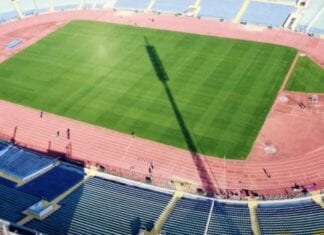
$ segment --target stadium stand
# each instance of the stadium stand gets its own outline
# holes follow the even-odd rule
[[[195,0],[180,0],[176,1],[170,0],[156,0],[152,8],[152,11],[158,12],[175,13],[183,13],[187,10],[190,5],[195,3]]]
[[[296,10],[295,7],[292,6],[276,4],[260,2],[250,2],[250,3],[246,11],[241,20],[243,22],[245,22],[249,24],[254,24],[268,26],[279,27],[283,25],[288,16]]]
[[[55,0],[55,10],[58,11],[62,11],[70,9],[75,9],[79,6],[80,2],[81,1],[75,0]]]
[[[320,230],[324,231],[324,209],[322,208],[311,200],[307,199],[294,202],[285,201],[285,202],[261,204],[258,206],[257,213],[262,234],[280,234],[289,232],[291,234],[310,234]]]
[[[321,10],[324,6],[324,1],[309,1],[307,7],[306,7],[301,11],[300,18],[299,22],[295,31],[306,32],[307,27],[312,25],[310,25],[315,17],[319,14]],[[324,25],[323,20],[320,21],[323,23],[316,23],[319,25]]]
[[[321,10],[317,13],[309,25],[307,29],[308,29],[307,33],[316,34],[314,35],[320,34],[324,34],[324,6],[322,6]]]
[[[323,34],[324,36],[324,20],[321,19],[324,19],[324,10],[323,12],[320,16],[320,20],[319,18],[312,26],[309,31],[309,33],[316,34],[316,35],[319,34]]]
[[[114,8],[120,10],[145,10],[147,7],[150,1],[151,0],[139,0],[135,1],[131,0],[118,0],[115,5]]]
[[[295,0],[274,0],[276,1],[270,0],[262,0],[260,1],[271,3],[283,4],[284,5],[296,6],[297,1]],[[259,0],[255,0],[253,1],[257,1]]]
[[[215,202],[208,230],[208,234],[252,234],[251,227],[251,223],[250,218],[249,209],[246,203],[239,203],[233,204],[235,203],[219,202]]]
[[[36,10],[38,13],[48,12],[50,8],[49,1],[39,0],[35,0],[35,4]]]
[[[38,198],[20,191],[14,188],[13,188],[0,184],[0,218],[14,223],[24,217],[24,216],[21,212],[41,199]]]
[[[105,1],[103,0],[97,0],[94,6],[96,8],[103,8],[104,4],[105,6]]]
[[[91,0],[84,0],[83,7],[83,9],[91,9],[95,7],[94,4],[95,6],[95,2]]]
[[[324,2],[322,1],[308,1],[305,7],[297,10],[297,2],[294,0],[252,0],[245,5],[244,0],[229,0],[225,1],[219,0],[200,0],[200,8],[196,8],[194,13],[188,7],[198,3],[194,0],[180,0],[176,1],[168,0],[140,0],[136,1],[130,0],[86,0],[82,1],[76,0],[54,0],[54,11],[60,11],[78,9],[80,5],[84,9],[94,9],[113,8],[119,10],[128,10],[143,11],[148,8],[154,12],[177,14],[185,13],[188,9],[188,15],[197,15],[201,17],[217,18],[223,20],[233,20],[237,22],[274,27],[279,27],[285,24],[285,28],[313,35],[323,35],[324,33]],[[24,16],[36,15],[40,13],[48,12],[50,9],[50,1],[36,0],[17,1]],[[9,20],[18,19],[18,14],[13,4],[8,0],[0,1],[0,24]],[[285,22],[290,17],[289,21]]]
[[[27,227],[49,234],[107,234],[107,230],[113,234],[136,234],[141,227],[152,228],[155,222],[171,199],[171,194],[164,193],[117,182],[94,176],[84,183],[60,202],[60,209],[42,221],[34,219],[27,223]],[[42,199],[50,201],[65,192],[83,179],[85,174],[82,169],[63,163],[58,165],[57,161],[45,156],[16,147],[8,143],[0,141],[0,173],[29,182],[21,186],[17,186],[15,182],[0,177],[0,218],[16,223],[26,216],[21,212]],[[178,201],[163,227],[163,231],[167,234],[204,234],[205,230],[209,234],[251,234],[251,221],[247,202],[220,201],[212,199],[198,197],[194,199],[186,197]],[[280,234],[284,233],[299,234],[310,234],[324,231],[324,209],[310,199],[299,199],[292,201],[277,201],[260,203],[257,208],[257,214],[262,234]],[[281,26],[289,14],[295,11],[294,0],[282,0],[275,3],[251,1],[241,20],[249,23],[270,26]],[[205,17],[211,17],[229,20],[235,18],[244,0],[202,0],[200,16]],[[297,30],[317,34],[324,34],[324,2],[312,0],[307,8],[303,9]],[[169,0],[156,0],[152,10],[160,12],[177,13],[183,13],[194,0],[180,0],[176,2]],[[27,16],[49,11],[49,1],[39,0],[24,0],[19,3],[24,15]],[[150,0],[117,0],[115,9],[136,10],[145,10]],[[0,23],[19,18],[12,4],[2,0],[0,4]],[[55,10],[60,11],[68,9],[77,9],[79,0],[55,0]],[[103,8],[108,1],[102,0],[84,0],[84,9]]]
[[[11,177],[20,181],[26,182],[39,175],[49,170],[55,166],[56,161],[47,157],[31,152],[12,146],[5,152],[0,156],[0,173],[9,177]]]
[[[11,20],[18,19],[18,16],[16,11],[13,5],[8,1],[0,1],[0,23],[5,22]]]
[[[22,12],[24,16],[27,16],[34,15],[38,14],[38,10],[37,12],[36,7],[33,0],[23,0],[25,1],[20,1],[19,4]]]
[[[114,0],[107,1],[103,0],[85,0],[83,5],[83,9],[94,9],[98,8],[100,9],[104,7],[106,3],[107,4],[110,5],[110,4],[113,5],[111,2],[112,1],[116,1]]]
[[[25,227],[3,220],[0,219],[0,230],[1,234],[6,235],[8,234],[13,235],[19,234],[20,235],[42,235],[36,231],[34,231]]]
[[[9,143],[3,142],[0,141],[0,156],[9,149],[10,145]]]
[[[215,0],[211,1],[207,0],[202,0],[201,3],[201,7],[200,11],[199,16],[203,17],[207,17],[223,19],[229,20],[234,19],[241,7],[244,1],[245,0],[229,0],[225,1],[221,0]]]
[[[113,234],[137,234],[141,226],[148,228],[152,228],[154,223],[171,198],[171,195],[135,187],[95,177],[91,179],[68,196],[61,202],[61,208],[49,217],[42,221],[38,221],[34,220],[25,226],[49,234],[105,234],[109,231]]]
[[[13,188],[16,188],[17,184],[14,182],[4,178],[0,177],[0,185],[2,185]]]
[[[112,9],[113,9],[115,5],[118,0],[107,0],[103,6],[103,8]]]
[[[170,216],[163,227],[163,231],[167,234],[173,235],[180,234],[204,234],[204,232],[206,225],[211,206],[212,202],[211,200],[195,199],[184,198],[177,202],[175,207]]]
[[[142,184],[133,182],[123,183],[107,179],[105,174],[99,172],[100,177],[93,177],[88,171],[86,180],[84,180],[85,174],[83,169],[70,164],[61,162],[60,164],[46,173],[19,187],[13,182],[0,177],[0,218],[14,223],[18,223],[36,231],[48,234],[107,234],[107,230],[112,234],[138,234],[140,228],[152,229],[155,223],[159,220],[171,201],[171,193],[166,193]],[[252,234],[251,214],[247,201],[239,201],[214,199],[185,195],[177,201],[162,225],[162,233],[167,234],[232,234]],[[262,234],[278,234],[282,233],[305,234],[324,230],[324,210],[321,206],[323,198],[319,195],[314,199],[306,198],[281,201],[257,202],[257,213],[258,225]],[[52,201],[59,204],[54,211],[42,220],[34,218],[29,219],[23,212],[27,209],[42,202],[48,203]],[[35,165],[43,164],[45,157],[36,155],[28,151],[11,145],[5,142],[0,142],[0,158],[10,153],[15,156],[23,151],[23,156],[29,155]]]
[[[79,182],[84,178],[84,173],[80,169],[70,166],[61,163],[61,164],[50,171],[42,175],[30,182],[18,188],[19,190],[24,192],[41,198],[50,201],[52,200]]]

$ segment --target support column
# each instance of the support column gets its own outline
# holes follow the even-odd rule
[[[83,9],[84,5],[84,0],[80,0],[80,3],[78,9],[81,9],[79,10]]]
[[[50,12],[54,12],[55,8],[54,10],[54,4],[55,4],[54,0],[49,0],[50,2]]]
[[[248,205],[250,213],[250,217],[252,229],[254,235],[259,235],[261,234],[258,220],[257,213],[257,205],[258,205],[256,200],[251,199],[248,201]]]
[[[235,24],[236,23],[240,22],[240,20],[244,14],[250,2],[250,0],[245,0],[242,6],[241,7],[241,8],[238,13],[234,20]]]
[[[17,13],[20,19],[23,19],[24,17],[24,15],[23,15],[21,10],[20,7],[19,3],[15,0],[10,2],[14,5],[14,6]]]
[[[168,204],[155,223],[153,228],[150,232],[146,232],[143,234],[148,235],[153,235],[160,234],[163,226],[167,220],[174,208],[176,204],[176,202],[182,198],[183,194],[182,192],[176,191],[173,195],[173,196],[171,200]]]

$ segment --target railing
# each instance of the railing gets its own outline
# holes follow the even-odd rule
[[[176,189],[174,185],[169,178],[158,177],[154,176],[144,173],[107,164],[104,165],[82,159],[77,156],[74,156],[70,153],[68,145],[65,152],[59,152],[47,149],[43,147],[38,146],[15,140],[12,136],[4,134],[0,132],[0,139],[10,142],[20,147],[56,158],[86,167],[90,167],[92,166],[96,167],[100,171],[112,175],[144,183],[151,184],[155,186],[161,187],[172,190]],[[258,195],[257,190],[248,190],[256,199],[261,200],[278,200],[298,198],[309,196],[308,192],[304,193],[300,192],[289,194],[277,194],[265,196]],[[217,194],[215,192],[214,197],[220,199],[241,200],[245,200],[248,198],[245,196],[236,195],[225,192],[230,190],[225,190],[221,188],[217,189],[218,191],[226,193]],[[316,183],[319,185],[324,185],[324,179]],[[200,190],[198,188],[196,194],[202,195],[204,193]],[[275,191],[279,191],[286,192],[285,188],[279,188]],[[320,193],[324,195],[324,189],[320,189]]]

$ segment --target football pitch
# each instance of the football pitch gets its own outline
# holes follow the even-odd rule
[[[324,69],[322,69],[319,65],[314,63],[312,60],[307,57],[299,57],[296,67],[293,72],[289,80],[286,88],[289,90],[295,91],[306,92],[316,92],[323,93],[324,91]]]
[[[209,155],[238,159],[246,158],[268,113],[296,53],[295,49],[274,45],[150,29],[86,21],[74,21],[8,60],[0,65],[0,99],[6,100],[97,125],[129,134],[134,131],[136,136]]]

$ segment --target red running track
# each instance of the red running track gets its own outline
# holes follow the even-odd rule
[[[247,161],[229,160],[224,161],[213,157],[201,156],[179,149],[95,126],[46,113],[40,119],[40,111],[2,101],[0,103],[0,131],[2,138],[13,139],[19,144],[40,151],[52,151],[65,154],[73,159],[82,161],[86,164],[99,164],[103,166],[111,173],[133,178],[137,180],[144,180],[146,176],[150,176],[154,183],[166,186],[171,186],[170,181],[176,177],[190,181],[194,185],[201,187],[208,191],[214,191],[219,194],[221,189],[226,189],[237,192],[243,189],[255,190],[263,194],[280,194],[291,193],[291,187],[293,183],[301,184],[306,186],[316,182],[318,189],[324,187],[324,95],[320,95],[317,103],[311,103],[306,94],[294,93],[282,91],[279,95],[269,114],[265,123],[260,132]],[[74,19],[87,19],[127,24],[134,24],[148,27],[165,29],[266,42],[293,46],[309,55],[319,64],[324,65],[324,40],[290,32],[265,29],[261,31],[250,31],[244,26],[210,20],[202,20],[186,17],[179,17],[163,15],[137,14],[130,16],[119,16],[110,11],[78,11],[43,15],[5,24],[0,25],[0,41],[1,46],[16,38],[23,39],[24,43],[12,50],[4,49],[0,52],[0,57],[2,61],[54,31],[59,27]],[[274,146],[277,152],[270,154],[265,152],[266,146]],[[71,131],[71,140],[66,139],[66,131],[68,127]],[[301,109],[297,104],[302,101],[306,105],[306,109]],[[148,169],[152,162],[154,167],[150,173]],[[285,103],[280,96],[287,97]],[[60,131],[60,137],[56,136],[56,131]],[[149,19],[155,18],[154,23]]]

